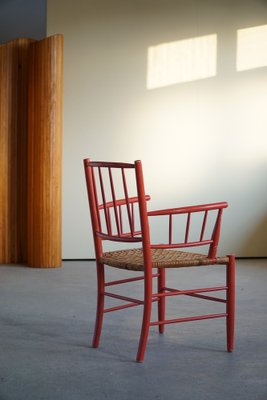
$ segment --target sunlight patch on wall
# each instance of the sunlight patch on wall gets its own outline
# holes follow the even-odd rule
[[[153,89],[172,85],[216,76],[217,52],[217,34],[209,35],[171,42],[161,44],[154,46],[148,47],[147,64],[147,89]]]
[[[237,31],[237,60],[236,65],[237,71],[242,71],[267,66],[267,25],[263,25],[250,28],[241,29]]]

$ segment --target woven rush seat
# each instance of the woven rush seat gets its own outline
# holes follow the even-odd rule
[[[206,255],[195,253],[174,250],[158,249],[151,249],[152,257],[152,268],[171,268],[188,267],[209,265],[218,264],[227,264],[229,261],[228,257],[218,257],[215,259],[209,259]],[[122,250],[103,253],[103,256],[99,258],[101,263],[117,268],[136,271],[144,271],[143,253],[142,249],[131,249],[129,250]]]

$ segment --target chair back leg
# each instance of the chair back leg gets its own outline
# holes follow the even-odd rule
[[[166,320],[165,319],[165,306],[166,300],[165,296],[161,297],[160,297],[158,301],[158,322]],[[166,283],[165,280],[165,269],[163,268],[159,268],[158,271],[159,276],[158,277],[158,293],[163,293],[165,290]],[[160,324],[159,327],[159,333],[163,334],[165,325],[164,324]]]
[[[227,314],[226,322],[227,330],[227,350],[228,352],[232,352],[234,348],[234,330],[235,308],[235,256],[231,255],[229,257],[229,262],[227,266],[227,272],[226,270],[227,278]]]

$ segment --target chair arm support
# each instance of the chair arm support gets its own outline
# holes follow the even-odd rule
[[[223,209],[228,207],[227,201],[214,203],[190,206],[174,208],[159,210],[148,212],[148,216],[168,216],[168,241],[163,244],[153,244],[151,248],[175,248],[190,247],[210,245],[209,252],[209,258],[215,258],[219,239],[222,213]],[[178,215],[182,215],[187,214],[187,218],[184,224],[182,223],[184,234],[184,239],[178,241],[174,240],[173,223],[173,216]],[[200,223],[199,239],[190,239],[191,225],[191,214],[200,212],[203,213],[203,219],[201,225]],[[208,216],[209,211],[215,211],[217,215],[213,224],[213,228],[210,236],[209,233],[207,238],[205,234]]]

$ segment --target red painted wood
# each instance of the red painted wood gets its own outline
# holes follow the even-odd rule
[[[169,217],[169,245],[173,244],[172,243],[172,233],[173,229],[172,220],[172,214],[170,214]]]
[[[190,211],[187,215],[187,221],[186,228],[185,239],[184,243],[186,243],[187,245],[188,241],[190,226],[191,217],[191,213]]]
[[[133,164],[108,162],[92,162],[87,158],[84,163],[96,258],[98,287],[96,320],[93,341],[93,347],[98,347],[102,328],[103,314],[138,306],[143,306],[143,317],[136,359],[139,363],[143,361],[150,327],[157,325],[160,333],[164,332],[165,325],[169,324],[216,318],[226,318],[227,334],[227,350],[232,352],[234,343],[234,279],[235,257],[230,254],[226,268],[226,284],[222,286],[216,286],[183,290],[166,287],[166,269],[158,268],[156,273],[152,273],[152,258],[151,249],[155,248],[170,249],[188,248],[196,246],[209,246],[208,255],[211,265],[216,263],[216,254],[219,240],[222,214],[223,209],[228,206],[226,202],[222,202],[193,206],[173,208],[147,212],[147,202],[150,198],[145,192],[145,188],[141,161],[137,161]],[[103,251],[103,242],[107,240],[117,242],[140,242],[143,252],[144,274],[140,276],[121,279],[105,282],[104,266],[100,261]],[[226,313],[211,314],[169,319],[165,318],[166,301],[169,297],[182,295],[194,297],[198,299],[222,303],[226,304]],[[151,243],[150,234],[149,217],[168,216],[168,230],[166,243]],[[106,287],[126,284],[138,281],[143,281],[144,287],[143,299],[139,299],[117,293],[104,291]],[[184,238],[183,242],[176,242],[173,230],[173,215],[185,214],[187,219],[185,225]],[[200,228],[200,235],[199,240],[190,241],[191,217],[193,213],[203,213],[203,218]],[[217,215],[212,233],[210,238],[205,238],[205,231],[210,211],[217,211]],[[104,307],[104,297],[108,297],[127,302],[116,306]],[[128,184],[127,175],[132,170],[136,180],[136,193],[132,193]],[[117,198],[118,183],[114,169],[121,170],[120,193],[124,193],[124,198]],[[157,302],[158,312],[158,320],[151,323],[151,311],[153,302]],[[221,298],[204,293],[226,291],[226,298]],[[157,278],[157,292],[152,291],[152,278]],[[140,228],[136,229],[138,213],[134,211],[135,206],[139,213]],[[101,205],[97,200],[101,198]],[[101,220],[106,222],[101,224]]]
[[[132,282],[140,280],[143,280],[144,278],[144,276],[140,276],[138,277],[130,278],[126,279],[113,281],[109,282],[106,282],[105,284],[106,288],[107,286],[111,286],[120,284]],[[153,279],[154,277],[158,277],[160,275],[158,274],[152,274]]]
[[[144,304],[143,319],[136,361],[141,362],[144,360],[144,357],[146,346],[149,330],[152,306],[152,260],[150,244],[150,233],[148,219],[147,209],[146,204],[145,191],[142,167],[141,161],[135,161],[136,173],[136,179],[139,202],[140,221],[143,241],[142,242],[143,246],[144,262],[144,274],[145,278],[144,283]]]
[[[204,241],[203,240],[206,226],[207,219],[208,213],[207,209],[204,214],[204,218],[203,220],[201,232],[200,237],[200,242]]]
[[[226,208],[229,206],[226,202],[219,202],[217,203],[206,204],[200,205],[190,206],[174,208],[158,210],[156,210],[148,212],[148,215],[151,216],[165,215],[174,214],[185,214],[189,212],[199,212],[209,210],[214,210]]]
[[[151,322],[150,325],[151,326],[155,326],[163,324],[169,324],[185,322],[190,322],[199,320],[210,319],[226,317],[228,315],[225,313],[221,313],[219,314],[214,314],[204,315],[189,317],[185,317],[181,318],[173,319],[168,320]]]
[[[228,302],[224,299],[218,298],[212,296],[200,295],[198,291],[198,293],[186,293],[185,290],[183,294],[189,296],[204,299],[219,302],[224,303]],[[178,292],[179,290],[166,287],[165,290],[167,291],[174,292]],[[222,290],[226,290],[225,286],[224,288],[223,286]]]
[[[189,289],[185,290],[169,289],[165,289],[171,293],[154,293],[153,292],[152,297],[156,297],[159,298],[164,296],[165,297],[169,297],[179,295],[186,295],[206,292],[221,291],[227,290],[227,287],[225,286],[221,286],[223,287],[211,287],[207,288]]]
[[[158,320],[160,321],[164,321],[165,319],[166,298],[165,293],[166,295],[166,273],[165,269],[161,268],[163,269],[158,269],[158,272],[159,276],[157,288],[158,288],[158,294],[163,296],[159,297],[158,298]],[[164,324],[160,324],[159,327],[159,333],[163,334],[164,332]]]
[[[144,301],[142,301],[138,299],[132,298],[125,296],[119,295],[115,293],[108,292],[104,292],[105,296],[110,297],[117,299],[124,300],[130,302],[132,302],[138,304],[144,304]]]
[[[232,254],[229,257],[229,263],[227,266],[227,288],[228,286],[227,294],[227,348],[228,352],[232,352],[234,349],[234,332],[235,310],[235,258]]]
[[[182,248],[195,247],[207,245],[211,244],[214,242],[211,240],[202,240],[201,242],[199,241],[194,241],[186,243],[184,242],[179,243],[163,244],[152,244],[151,247],[153,249],[160,248],[164,249],[177,248]]]
[[[101,210],[105,208],[103,207],[110,208],[114,207],[114,203],[112,200],[111,202],[107,202],[104,206],[104,204],[99,205],[99,210]],[[127,200],[125,199],[118,199],[120,200],[116,200],[116,205],[119,206],[125,205],[127,204]],[[129,198],[128,199],[128,203],[132,205],[134,203],[138,203],[138,197],[131,197]],[[145,197],[147,202],[148,201],[150,200],[150,196],[146,195]]]

